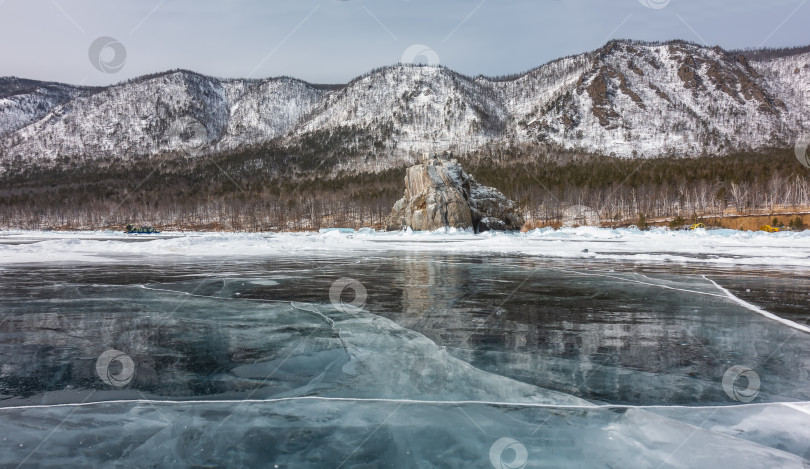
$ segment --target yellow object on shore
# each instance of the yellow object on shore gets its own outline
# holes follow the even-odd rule
[[[773,227],[769,225],[764,225],[760,227],[761,232],[762,231],[774,233],[772,232],[778,232],[781,230],[777,227]]]
[[[702,223],[697,223],[692,225],[691,225],[689,229],[692,230],[699,229],[697,228],[704,229],[706,228],[704,224]]]

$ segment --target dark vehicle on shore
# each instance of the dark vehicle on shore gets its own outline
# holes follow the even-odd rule
[[[128,224],[125,229],[125,232],[129,234],[156,234],[161,232],[153,227],[148,225],[144,225],[136,227],[130,224]]]

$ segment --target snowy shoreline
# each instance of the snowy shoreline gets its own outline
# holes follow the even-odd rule
[[[469,231],[451,229],[428,232],[376,232],[372,230],[281,233],[242,233],[166,232],[156,235],[131,235],[110,231],[61,232],[27,231],[4,232],[0,234],[0,265],[52,262],[112,262],[133,256],[188,257],[228,257],[329,256],[342,257],[352,253],[395,251],[438,251],[447,253],[519,255],[545,258],[598,260],[639,263],[696,264],[724,266],[810,269],[810,231],[773,233],[724,230],[671,231],[664,229],[640,230],[581,227],[558,229],[538,229],[523,233],[506,233],[492,232],[476,235]]]

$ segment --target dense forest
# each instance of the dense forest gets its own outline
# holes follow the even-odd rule
[[[0,227],[31,229],[120,229],[128,224],[150,224],[165,229],[192,229],[249,231],[306,230],[327,227],[381,227],[394,202],[403,195],[404,166],[375,173],[346,171],[341,156],[299,149],[293,159],[289,149],[265,147],[209,157],[179,157],[175,155],[139,159],[129,162],[111,161],[86,164],[74,161],[46,168],[30,167],[21,172],[5,172],[0,178]],[[493,186],[518,202],[531,226],[557,226],[563,223],[572,206],[584,206],[597,213],[601,224],[615,226],[636,223],[638,219],[669,220],[714,216],[797,213],[810,209],[810,170],[798,163],[792,149],[738,154],[720,157],[625,159],[548,149],[491,146],[458,157],[465,169],[483,184]]]

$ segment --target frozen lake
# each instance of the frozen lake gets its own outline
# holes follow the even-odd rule
[[[134,237],[113,233],[3,233],[0,242],[0,467],[481,467],[810,467],[810,233],[666,232],[575,229],[514,235],[341,233],[261,235],[179,234]]]

